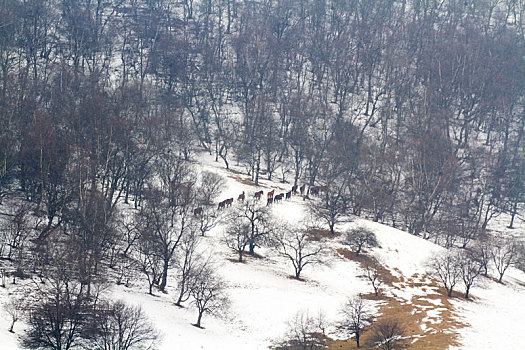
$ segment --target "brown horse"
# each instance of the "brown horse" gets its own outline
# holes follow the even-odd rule
[[[273,198],[275,190],[273,190],[269,192],[267,194],[268,199],[269,198]]]
[[[290,191],[286,193],[285,198],[286,200],[291,199],[292,191]]]
[[[260,199],[263,194],[263,191],[262,190],[257,192],[254,194],[254,196],[257,200],[261,200]]]
[[[230,198],[224,201],[225,202],[225,206],[230,207],[232,204],[234,199],[232,198]]]

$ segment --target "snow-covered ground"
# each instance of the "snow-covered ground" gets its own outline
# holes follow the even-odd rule
[[[218,227],[204,237],[201,243],[203,250],[214,257],[224,278],[228,283],[228,293],[231,300],[231,309],[224,320],[205,315],[202,322],[204,329],[195,328],[192,324],[196,321],[197,313],[192,307],[178,308],[174,303],[175,290],[168,288],[168,294],[157,293],[153,296],[148,295],[145,283],[139,279],[129,288],[122,286],[113,286],[111,292],[113,297],[141,306],[162,335],[161,349],[266,349],[276,340],[281,339],[287,328],[287,323],[298,311],[307,310],[312,315],[322,311],[331,323],[337,322],[341,306],[347,297],[360,293],[371,293],[372,289],[358,263],[344,258],[335,251],[342,246],[335,238],[328,243],[332,249],[330,264],[326,266],[307,266],[302,274],[303,282],[291,279],[292,269],[290,263],[269,250],[259,249],[260,258],[248,258],[246,263],[233,262],[237,256],[222,243],[222,229]],[[460,329],[460,349],[522,349],[525,324],[521,318],[525,315],[525,274],[511,268],[504,279],[504,285],[485,279],[483,287],[474,286],[472,292],[473,302],[457,298],[452,301],[461,320],[470,326]],[[433,254],[444,249],[405,232],[379,224],[359,219],[346,226],[366,225],[376,233],[381,247],[373,249],[373,254],[381,260],[393,275],[406,276],[423,275],[425,271],[425,261]],[[221,173],[229,182],[223,198],[236,197],[244,190],[249,197],[258,189],[238,182],[238,178],[244,176],[223,169],[223,164],[214,162],[211,156],[203,155],[199,168]],[[292,200],[274,205],[272,209],[280,222],[299,222],[304,217],[304,203],[300,196],[294,196]],[[16,334],[8,333],[9,315],[2,309],[0,313],[0,349],[19,349],[16,336],[22,333],[24,325],[20,322],[15,325]],[[389,295],[410,302],[415,295],[425,297],[429,289],[397,283],[396,288],[384,291]],[[277,193],[288,190],[290,186],[275,182],[262,181],[261,189],[275,188]],[[429,309],[421,331],[440,318],[435,309]],[[7,288],[0,288],[0,302],[4,303],[8,299],[8,295],[15,287],[8,283]],[[443,307],[438,299],[430,298],[424,300],[438,308]],[[334,338],[342,338],[332,326],[327,332]]]

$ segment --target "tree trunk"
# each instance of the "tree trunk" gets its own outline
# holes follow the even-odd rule
[[[467,299],[469,299],[469,296],[470,286],[466,286],[465,297]]]
[[[259,185],[259,181],[260,165],[260,155],[259,155],[257,160],[255,172],[255,185],[257,186]]]
[[[334,231],[335,223],[330,223],[329,226],[331,235],[335,235],[335,229]]]
[[[513,229],[514,228],[513,225],[516,213],[517,213],[517,202],[515,202],[513,206],[512,214],[511,215],[511,219],[510,223],[508,227],[509,229]]]
[[[180,291],[179,296],[175,304],[177,306],[181,307],[182,300],[185,292],[185,279],[184,277],[181,283]]]
[[[201,321],[203,313],[203,311],[199,311],[198,318],[198,319],[195,325],[196,327],[201,328]]]
[[[159,289],[164,292],[167,284],[167,279],[169,263],[169,259],[167,260],[165,260],[164,263],[162,275],[161,282],[159,286]]]

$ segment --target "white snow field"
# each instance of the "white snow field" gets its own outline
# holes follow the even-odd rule
[[[287,322],[299,311],[306,310],[313,316],[322,310],[330,324],[335,324],[339,318],[339,310],[347,298],[356,294],[374,292],[358,263],[347,259],[337,253],[336,249],[343,247],[336,239],[330,240],[331,257],[329,266],[307,266],[302,273],[302,282],[291,278],[293,270],[289,262],[268,249],[257,249],[260,258],[247,257],[245,264],[235,262],[236,254],[227,248],[222,241],[222,227],[217,227],[202,240],[200,247],[217,262],[221,274],[227,282],[231,305],[228,315],[222,320],[205,314],[202,321],[203,330],[193,326],[198,314],[187,302],[185,309],[174,306],[175,288],[173,278],[168,281],[167,295],[156,291],[154,296],[148,295],[145,280],[140,274],[135,278],[130,288],[113,285],[111,292],[112,297],[133,304],[140,305],[162,336],[161,350],[183,349],[266,349],[284,336],[288,326]],[[472,302],[458,297],[451,299],[455,315],[469,326],[459,329],[459,349],[524,349],[523,340],[525,333],[525,274],[511,267],[505,276],[503,285],[487,279],[472,288]],[[394,276],[425,275],[425,261],[436,252],[443,251],[441,247],[397,229],[360,219],[337,227],[338,232],[357,225],[366,225],[376,233],[380,247],[367,252],[379,258]],[[386,286],[383,293],[409,304],[414,296],[420,296],[429,303],[426,316],[421,323],[421,335],[434,323],[440,323],[441,302],[433,298],[426,298],[429,289],[397,282],[396,288]],[[228,188],[224,193],[224,198],[236,197],[244,190],[249,197],[256,191],[255,187],[244,184],[237,180],[248,176],[225,170],[221,162],[215,162],[211,155],[203,155],[200,160],[199,168],[220,173],[228,179]],[[272,209],[279,222],[298,223],[304,216],[305,203],[300,196],[295,196],[290,200],[274,205]],[[0,311],[0,350],[20,349],[17,337],[24,332],[24,324],[20,321],[16,323],[14,334],[8,332],[10,317],[2,307]],[[261,189],[276,189],[276,193],[289,189],[291,185],[261,180]],[[0,303],[5,303],[16,287],[8,282],[6,288],[0,288]],[[347,338],[332,326],[327,331],[331,338]]]

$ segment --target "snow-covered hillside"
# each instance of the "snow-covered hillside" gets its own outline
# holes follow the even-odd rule
[[[191,307],[180,308],[174,305],[175,287],[168,287],[166,294],[156,292],[155,296],[147,295],[147,285],[140,274],[129,287],[113,286],[111,291],[113,298],[140,305],[162,335],[161,349],[266,349],[285,334],[290,319],[299,312],[307,310],[311,314],[324,313],[330,325],[326,334],[333,339],[344,339],[349,337],[339,332],[335,326],[340,318],[340,309],[347,298],[360,293],[368,295],[373,291],[358,260],[346,258],[339,237],[328,239],[330,261],[328,265],[306,267],[300,280],[291,279],[293,269],[290,263],[270,249],[260,249],[256,258],[248,257],[245,263],[235,262],[236,256],[222,241],[222,227],[217,227],[201,240],[201,249],[212,257],[220,267],[219,271],[227,282],[231,306],[225,318],[219,319],[205,315],[202,329],[193,326],[198,313]],[[473,287],[471,302],[459,296],[449,299],[445,298],[443,289],[425,275],[425,261],[443,248],[402,231],[360,219],[336,227],[340,231],[363,224],[374,231],[379,241],[379,247],[365,252],[381,260],[392,276],[392,280],[383,286],[382,297],[370,298],[378,316],[390,307],[394,313],[400,310],[418,318],[419,332],[406,334],[415,348],[425,348],[425,335],[442,332],[445,338],[454,339],[458,333],[455,349],[523,349],[521,335],[525,334],[525,323],[520,319],[525,313],[525,274],[511,268],[505,277],[503,285],[488,279]],[[203,155],[199,168],[221,173],[228,181],[228,188],[224,194],[224,198],[236,196],[244,190],[250,196],[258,189],[239,181],[245,176],[224,169],[208,155]],[[273,205],[272,210],[279,222],[297,223],[305,216],[305,201],[299,196],[293,196],[291,200]],[[15,326],[15,334],[9,333],[9,315],[2,309],[0,313],[0,349],[20,349],[16,337],[23,332],[24,326],[20,321]],[[7,283],[6,288],[0,288],[0,300],[4,303],[18,286]],[[263,181],[261,189],[289,189],[289,185],[273,182]]]

